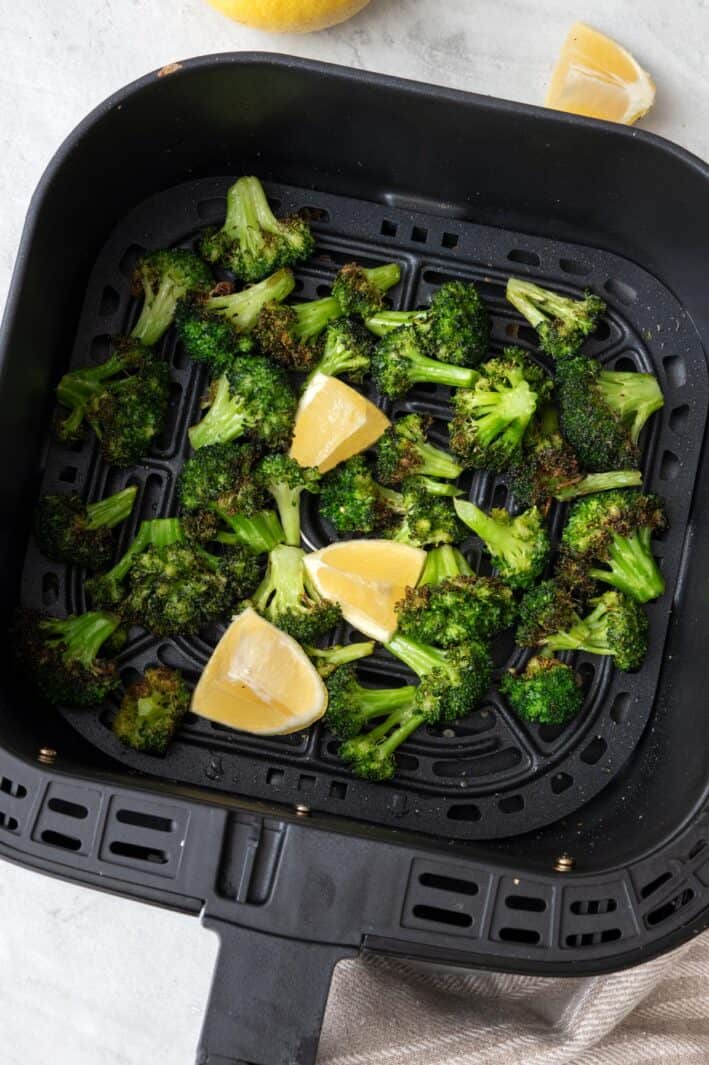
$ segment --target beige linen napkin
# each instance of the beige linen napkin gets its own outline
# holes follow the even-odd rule
[[[661,958],[613,975],[571,979],[537,978],[492,973],[446,974],[371,955],[341,963],[335,971],[321,1038],[318,1065],[676,1065],[709,1064],[709,932]]]

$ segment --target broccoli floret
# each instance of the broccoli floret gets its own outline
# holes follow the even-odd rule
[[[141,522],[134,539],[122,557],[108,572],[93,577],[86,581],[85,587],[94,607],[106,610],[118,610],[125,601],[126,592],[125,580],[135,560],[151,546],[162,548],[184,541],[185,535],[181,520],[174,518],[148,520]]]
[[[382,309],[366,320],[365,324],[368,331],[377,337],[382,338],[406,325],[414,324],[425,319],[428,309],[406,310],[396,310]]]
[[[217,510],[229,513],[245,510],[249,513],[265,507],[265,492],[255,475],[260,459],[259,449],[253,443],[232,441],[203,447],[185,461],[179,476],[178,493],[183,510],[191,511],[214,506]]]
[[[413,475],[423,475],[437,478],[456,479],[463,470],[448,453],[427,442],[426,435],[432,421],[430,417],[414,414],[409,414],[397,420],[379,439],[376,449],[378,478],[384,485],[396,485]]]
[[[566,361],[559,366],[557,377],[562,432],[585,468],[591,472],[604,472],[637,466],[639,459],[638,439],[641,429],[652,413],[663,406],[664,398],[655,377],[651,374],[603,370],[595,359],[575,358]]]
[[[113,732],[123,744],[141,752],[163,756],[190,704],[190,692],[180,672],[166,667],[147,668],[143,677],[132,684],[126,691],[112,726]]]
[[[272,302],[278,302],[286,298],[292,290],[295,282],[291,270],[282,269],[266,279],[239,292],[225,294],[216,288],[209,297],[202,296],[181,301],[176,312],[176,331],[190,359],[207,364],[212,374],[218,375],[228,371],[239,356],[252,350],[255,342],[251,334],[262,310]]]
[[[465,716],[474,710],[486,693],[491,679],[492,665],[488,649],[485,643],[474,640],[443,650],[398,633],[384,646],[405,664],[421,679],[416,691],[416,707],[430,715],[432,720],[455,720]]]
[[[35,611],[18,611],[15,626],[15,647],[19,662],[41,695],[53,704],[86,707],[97,706],[121,684],[117,667],[112,660],[98,657],[102,648],[120,627],[120,618],[115,614],[92,611],[63,619],[49,618]]]
[[[562,548],[572,556],[587,561],[591,578],[614,586],[639,602],[647,602],[663,594],[665,583],[651,549],[651,538],[654,531],[662,531],[666,526],[666,517],[663,503],[657,496],[645,494],[629,489],[594,494],[578,501],[572,507],[562,538]],[[602,567],[592,565],[594,560],[606,564]]]
[[[507,285],[507,298],[537,332],[541,349],[555,359],[562,360],[575,355],[584,341],[593,331],[606,308],[605,302],[587,290],[582,299],[569,298],[519,278],[510,278]]]
[[[325,333],[321,359],[311,372],[310,377],[318,373],[334,377],[346,375],[356,382],[361,382],[365,375],[369,371],[373,346],[372,338],[361,323],[348,318],[338,318],[329,323]]]
[[[462,575],[443,579],[437,582],[407,589],[404,599],[397,603],[398,626],[397,631],[418,641],[446,648],[472,640],[486,641],[493,638],[512,625],[516,615],[516,606],[513,591],[498,578],[472,575]]]
[[[337,319],[341,312],[339,305],[333,297],[324,298],[292,305],[269,304],[260,314],[254,329],[254,336],[263,352],[286,370],[309,371],[320,360],[323,350],[321,335],[332,320]]]
[[[325,723],[329,729],[337,738],[345,740],[358,735],[369,722],[377,718],[386,717],[394,711],[412,706],[417,691],[414,685],[406,685],[402,687],[390,689],[372,689],[364,687],[358,682],[356,671],[351,665],[343,665],[330,674],[326,680],[326,685],[328,692],[328,705],[325,717]]]
[[[583,696],[577,677],[571,667],[555,658],[536,657],[531,659],[521,675],[512,670],[502,676],[499,687],[514,710],[524,721],[548,724],[563,724],[579,712],[583,703]]]
[[[281,453],[270,455],[263,459],[258,469],[257,476],[259,481],[275,500],[280,519],[285,535],[285,543],[294,546],[300,546],[300,501],[303,491],[318,493],[321,475],[316,468],[304,468],[289,456]]]
[[[473,574],[472,569],[463,555],[458,549],[450,544],[442,544],[428,551],[425,564],[418,582],[418,587],[436,583],[450,577],[469,576]]]
[[[303,563],[305,553],[302,549],[287,545],[279,545],[270,552],[266,575],[252,597],[250,604],[256,611],[301,643],[310,645],[336,626],[341,618],[341,608],[329,600],[321,599],[310,585]]]
[[[520,455],[525,434],[538,405],[549,393],[552,384],[543,371],[518,348],[506,348],[501,357],[491,359],[481,366],[473,387],[459,390],[453,396],[454,417],[450,429],[451,448],[467,466],[495,471],[504,470]]]
[[[109,566],[113,554],[114,542],[111,530],[131,515],[137,491],[134,485],[97,502],[86,504],[77,494],[63,495],[45,495],[40,502],[36,518],[36,535],[39,547],[45,556],[55,561],[69,563],[89,569],[99,570]]]
[[[136,339],[149,347],[157,343],[172,323],[178,301],[189,293],[200,294],[209,292],[214,283],[210,271],[195,253],[184,249],[162,249],[145,254],[136,266],[133,276],[133,296],[143,296],[142,310],[131,334]]]
[[[307,222],[297,216],[290,216],[279,220],[273,215],[260,181],[256,177],[248,176],[239,179],[228,191],[226,201],[226,217],[222,228],[208,230],[200,240],[199,251],[208,262],[219,263],[233,272],[237,277],[249,282],[259,281],[280,267],[290,266],[306,258],[314,251],[315,242]]]
[[[396,771],[395,751],[411,734],[424,724],[435,724],[437,720],[437,705],[430,708],[424,704],[419,704],[414,697],[410,702],[393,712],[382,722],[369,731],[352,737],[341,745],[338,752],[341,759],[348,764],[356,776],[371,781],[381,781],[393,778]]]
[[[353,262],[343,266],[336,276],[332,289],[332,295],[337,300],[342,315],[366,319],[377,313],[384,305],[383,294],[399,282],[401,274],[400,267],[393,263],[367,269]]]
[[[648,622],[641,606],[634,600],[615,590],[610,590],[601,596],[590,601],[591,611],[584,619],[576,615],[571,625],[562,631],[549,632],[539,642],[547,651],[572,650],[613,657],[616,666],[623,671],[635,670],[641,666],[647,650]]]
[[[383,488],[375,480],[365,458],[361,455],[356,455],[344,462],[323,478],[320,499],[320,514],[330,521],[340,535],[367,534],[388,529],[400,522],[403,511],[403,498],[399,493]]]
[[[399,526],[385,528],[382,534],[399,542],[421,547],[447,543],[456,543],[465,538],[465,530],[452,505],[452,499],[459,491],[454,485],[446,484],[421,476],[407,478],[402,487],[401,502],[404,517]]]
[[[307,654],[313,661],[320,676],[326,678],[341,667],[372,654],[376,646],[374,641],[363,641],[344,645],[334,645],[324,648],[309,646],[305,647]]]
[[[572,626],[576,619],[576,606],[572,591],[564,582],[557,579],[548,579],[528,590],[522,598],[519,605],[519,614],[520,620],[516,634],[516,641],[519,645],[532,647],[540,644],[549,633],[566,630]]]
[[[425,340],[412,323],[395,330],[382,338],[376,346],[372,357],[371,370],[374,381],[381,394],[392,399],[400,398],[418,383],[432,383],[454,387],[470,388],[476,379],[476,372],[469,368],[438,361],[427,356]]]
[[[456,499],[453,504],[460,519],[480,537],[491,556],[501,578],[513,588],[526,589],[539,577],[549,559],[550,551],[550,540],[539,508],[533,507],[513,518],[505,509],[492,509],[488,515],[473,503]]]
[[[214,382],[207,397],[208,411],[199,423],[191,427],[188,434],[192,446],[196,449],[215,443],[225,443],[245,435],[263,441],[272,448],[289,444],[297,404],[296,397],[284,372],[261,356],[245,355],[236,361],[233,367]]]

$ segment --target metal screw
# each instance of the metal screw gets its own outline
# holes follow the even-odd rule
[[[516,877],[514,879],[513,877],[513,882],[514,886],[519,886],[520,884],[520,879]]]
[[[563,873],[571,872],[574,868],[576,863],[574,858],[566,853],[563,853],[554,860],[554,867],[555,871]]]
[[[46,765],[53,765],[57,756],[57,752],[55,749],[48,747],[41,747],[38,752],[37,758],[40,763]]]
[[[300,803],[295,805],[295,811],[298,816],[308,816],[310,813],[310,807],[305,804]]]

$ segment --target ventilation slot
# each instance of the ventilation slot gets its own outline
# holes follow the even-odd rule
[[[426,243],[428,238],[428,229],[421,227],[413,227],[411,233],[411,240],[420,243]]]
[[[450,820],[469,822],[476,822],[480,820],[481,814],[479,807],[473,804],[456,804],[449,807],[447,812],[447,816]]]
[[[301,774],[298,779],[298,791],[305,791],[309,792],[314,790],[316,785],[317,779],[315,776],[307,774]]]
[[[48,572],[43,575],[42,582],[42,601],[45,606],[51,606],[56,603],[59,595],[59,581],[57,575],[52,572]]]
[[[53,830],[44,830],[41,835],[41,841],[51,846],[75,852],[80,850],[82,845],[81,840]]]
[[[451,926],[464,928],[472,926],[473,918],[468,914],[427,905],[421,905],[414,906],[413,911],[413,917],[428,921]]]
[[[705,840],[699,840],[692,848],[687,856],[687,860],[690,861],[696,857],[704,850],[707,845]]]
[[[591,272],[591,266],[587,263],[575,259],[561,258],[559,262],[560,269],[565,273],[578,276],[585,276]]]
[[[19,826],[17,819],[0,811],[0,829],[11,832],[16,832]]]
[[[164,851],[150,847],[119,841],[111,843],[109,850],[112,854],[133,859],[137,861],[142,861],[157,864],[166,864],[168,861],[168,856]]]
[[[4,777],[0,777],[0,792],[3,792],[15,798],[20,799],[24,798],[27,794],[27,790],[23,785],[15,783],[11,779]]]
[[[340,781],[332,781],[330,784],[329,793],[329,797],[341,800],[346,798],[347,790],[347,785]]]
[[[536,897],[516,895],[506,897],[505,904],[508,909],[519,911],[534,912],[544,912],[547,907],[546,900]]]
[[[50,810],[64,816],[78,820],[85,820],[88,816],[89,810],[84,806],[64,799],[52,797],[48,800],[47,805]]]
[[[116,820],[120,823],[130,825],[160,832],[168,833],[173,831],[175,826],[173,820],[163,817],[138,811],[126,810],[119,810],[116,815]]]
[[[622,934],[620,929],[616,928],[612,928],[599,931],[570,934],[566,938],[565,942],[568,947],[582,947],[597,946],[602,944],[619,940]]]
[[[519,812],[523,809],[525,804],[522,796],[520,795],[507,797],[499,801],[498,806],[501,812],[508,814]]]
[[[608,340],[611,334],[611,328],[607,321],[601,318],[591,336],[597,341],[604,342]]]
[[[666,481],[671,481],[676,479],[681,470],[681,462],[675,453],[669,450],[665,450],[662,456],[660,464],[660,479]]]
[[[610,716],[613,722],[620,724],[626,720],[630,707],[631,701],[631,697],[630,693],[624,692],[620,692],[615,697],[610,712]]]
[[[445,232],[442,237],[441,246],[447,249],[453,249],[457,247],[459,242],[459,236],[453,233]]]
[[[591,742],[580,754],[580,759],[585,763],[589,765],[595,765],[601,758],[607,749],[607,743],[603,737],[597,736]]]
[[[537,253],[521,249],[512,249],[507,256],[508,260],[517,263],[534,267],[539,266],[541,261]]]
[[[72,466],[64,466],[59,473],[58,480],[64,483],[73,484],[76,480],[78,471],[76,467]]]
[[[499,939],[505,942],[512,942],[527,945],[538,945],[541,939],[541,935],[537,930],[508,927],[505,927],[499,930]]]
[[[675,434],[679,435],[686,431],[688,423],[690,409],[688,405],[684,404],[675,408],[671,413],[669,419],[669,424],[671,429]]]
[[[297,213],[303,219],[308,222],[328,222],[330,219],[330,214],[325,208],[307,205],[300,208]]]
[[[641,898],[645,899],[649,897],[672,878],[672,873],[666,871],[644,886],[640,891]]]
[[[102,293],[99,305],[99,314],[103,317],[107,317],[113,315],[117,311],[120,304],[120,295],[111,285],[106,285]]]
[[[613,369],[616,371],[627,372],[634,372],[638,370],[638,367],[634,358],[627,354],[616,359],[613,365]]]
[[[666,903],[652,911],[645,917],[646,923],[649,927],[653,927],[663,922],[683,908],[694,898],[694,891],[690,888],[685,888],[682,892],[678,894]]]
[[[105,334],[94,336],[89,345],[89,355],[92,362],[97,363],[103,363],[109,356],[111,349],[111,337]]]
[[[118,263],[121,274],[131,279],[135,268],[139,260],[145,252],[145,248],[136,244],[131,244],[127,249]]]
[[[271,768],[267,772],[266,779],[267,783],[273,787],[279,787],[283,782],[285,775],[283,769]]]
[[[383,236],[394,238],[392,237],[396,237],[398,229],[398,225],[394,222],[387,220],[383,220],[380,231]]]
[[[611,278],[606,281],[604,288],[609,294],[620,302],[626,304],[631,304],[637,300],[637,293],[635,289],[627,283],[616,278]]]
[[[683,387],[686,383],[687,379],[687,373],[685,364],[683,360],[680,356],[668,356],[663,359],[663,365],[669,382],[672,387],[676,389]]]
[[[479,889],[477,884],[472,882],[431,873],[424,873],[419,876],[419,882],[422,886],[456,894],[462,894],[470,896],[474,896],[478,894]]]
[[[578,915],[595,915],[615,912],[617,908],[617,903],[615,899],[609,898],[607,899],[578,899],[571,903],[570,909],[573,914]]]
[[[560,794],[567,790],[573,783],[573,778],[569,775],[565,773],[556,773],[551,780],[551,789],[554,794]]]

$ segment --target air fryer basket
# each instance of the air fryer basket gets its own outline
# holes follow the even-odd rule
[[[258,172],[281,211],[301,210],[313,220],[317,253],[298,273],[300,299],[323,294],[341,262],[397,260],[403,269],[395,305],[416,306],[450,276],[475,279],[494,317],[494,349],[513,341],[531,349],[535,338],[504,301],[504,280],[512,272],[572,293],[589,286],[609,300],[609,315],[588,348],[610,366],[655,371],[667,398],[645,442],[645,483],[668,499],[671,530],[655,545],[670,591],[650,607],[651,643],[647,664],[637,675],[620,674],[590,655],[576,660],[586,688],[585,712],[567,729],[524,729],[495,696],[462,723],[417,735],[404,747],[398,777],[386,786],[354,781],[342,767],[325,729],[260,741],[190,716],[165,760],[124,752],[109,729],[112,710],[56,713],[27,696],[8,664],[0,697],[0,854],[55,874],[202,914],[224,938],[199,1061],[269,1064],[313,1061],[332,964],[362,946],[453,963],[549,974],[618,968],[658,953],[704,926],[707,912],[707,766],[702,657],[709,556],[706,528],[707,311],[703,296],[709,234],[707,168],[681,151],[650,136],[541,111],[279,57],[241,56],[201,58],[147,77],[97,109],[60,150],[33,201],[2,333],[0,437],[11,460],[0,472],[3,507],[3,603],[7,615],[17,601],[60,614],[85,608],[80,574],[42,559],[28,532],[37,491],[77,491],[91,500],[132,481],[140,485],[138,519],[169,512],[203,380],[169,336],[164,344],[173,379],[170,426],[142,468],[124,472],[105,468],[90,441],[76,450],[45,444],[52,383],[63,368],[102,358],[112,335],[128,329],[136,312],[127,278],[142,249],[190,242],[202,226],[220,220],[225,189],[238,173]],[[156,641],[137,631],[120,660],[125,677],[158,660],[198,675],[219,631],[192,640]],[[425,410],[445,440],[446,390],[418,389],[386,411]],[[505,503],[505,480],[487,475],[470,478],[469,496],[484,505]],[[400,667],[377,655],[366,665],[370,681],[384,681]],[[312,508],[303,529],[311,547],[330,539]],[[520,660],[509,644],[495,648],[500,670]],[[109,164],[121,144],[121,172]]]

